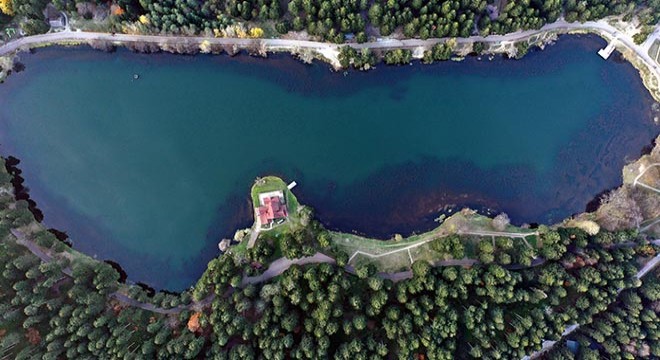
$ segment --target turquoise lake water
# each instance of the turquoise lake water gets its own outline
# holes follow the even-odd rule
[[[46,224],[68,233],[78,250],[120,263],[132,280],[174,290],[190,286],[217,252],[216,242],[252,222],[248,192],[255,177],[273,173],[300,184],[295,190],[301,201],[315,208],[321,221],[331,228],[383,237],[430,229],[442,208],[466,206],[507,212],[515,223],[557,221],[581,210],[600,192],[618,185],[623,164],[636,158],[660,130],[652,121],[652,100],[632,66],[615,58],[604,62],[595,52],[606,43],[593,37],[566,37],[543,51],[534,52],[520,61],[476,58],[427,66],[380,67],[368,73],[331,73],[325,64],[304,65],[282,54],[266,60],[247,57],[148,55],[120,51],[110,54],[84,49],[48,48],[20,56],[26,70],[10,77],[0,88],[0,154],[17,156],[32,198],[43,212]]]

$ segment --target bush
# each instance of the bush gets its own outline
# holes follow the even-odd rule
[[[393,50],[390,50],[385,53],[384,58],[384,62],[389,65],[401,65],[410,63],[412,58],[412,53],[410,50],[402,49],[397,49]]]
[[[27,35],[33,35],[42,34],[48,32],[49,27],[44,21],[36,19],[28,19],[22,24],[22,28]]]
[[[481,42],[477,42],[473,43],[473,52],[477,54],[477,55],[481,55],[484,51],[486,47],[485,43]]]

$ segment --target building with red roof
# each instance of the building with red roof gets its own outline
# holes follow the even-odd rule
[[[270,225],[275,220],[287,218],[288,214],[286,205],[283,200],[283,196],[277,196],[281,194],[268,194],[268,196],[260,196],[261,204],[257,210],[257,215],[259,216],[260,222],[262,226],[266,225]]]

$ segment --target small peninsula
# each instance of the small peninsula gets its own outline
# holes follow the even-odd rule
[[[657,337],[646,337],[656,331],[657,315],[651,305],[658,301],[660,241],[648,237],[658,222],[651,220],[638,229],[610,231],[600,227],[596,221],[611,226],[606,217],[629,211],[622,202],[626,195],[659,200],[660,191],[654,187],[660,179],[655,169],[660,159],[658,148],[625,171],[637,174],[607,200],[595,214],[585,214],[551,228],[522,229],[510,225],[505,214],[490,219],[466,210],[443,220],[437,229],[417,236],[381,241],[325,230],[308,207],[298,203],[290,185],[275,177],[257,178],[251,192],[256,223],[252,228],[236,233],[237,242],[212,262],[194,288],[181,294],[155,293],[138,285],[123,284],[116,269],[71,249],[35,221],[26,201],[14,198],[13,177],[2,168],[2,244],[2,291],[0,298],[3,309],[0,340],[4,352],[15,358],[101,356],[137,358],[314,358],[330,356],[345,358],[403,358],[426,356],[430,358],[541,357],[556,359],[571,353],[566,344],[597,342],[612,313],[632,320],[602,351],[583,345],[579,350],[584,356],[613,355],[624,349],[627,353],[657,355]],[[630,350],[632,338],[638,346]]]
[[[0,0],[0,360],[125,359],[315,360],[586,359],[659,359],[660,349],[660,1],[604,0],[370,0]]]

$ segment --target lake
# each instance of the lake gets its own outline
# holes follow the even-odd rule
[[[469,57],[465,61],[397,67],[380,66],[372,72],[333,73],[325,63],[305,65],[285,54],[262,59],[245,56],[189,56],[133,54],[123,49],[111,54],[80,48],[46,48],[20,56],[26,70],[10,76],[0,87],[0,154],[17,156],[31,196],[45,215],[44,224],[69,233],[75,248],[100,259],[117,261],[132,280],[176,291],[192,285],[217,251],[217,241],[252,223],[249,190],[256,177],[271,174],[299,183],[295,190],[301,202],[314,207],[319,218],[329,228],[387,238],[396,233],[408,234],[431,229],[440,212],[469,206],[494,213],[507,212],[515,223],[553,223],[582,210],[598,193],[621,184],[621,166],[636,158],[660,131],[653,121],[652,100],[633,66],[614,57],[604,62],[595,52],[606,43],[595,36],[567,36],[542,51],[534,51],[520,61]]]

